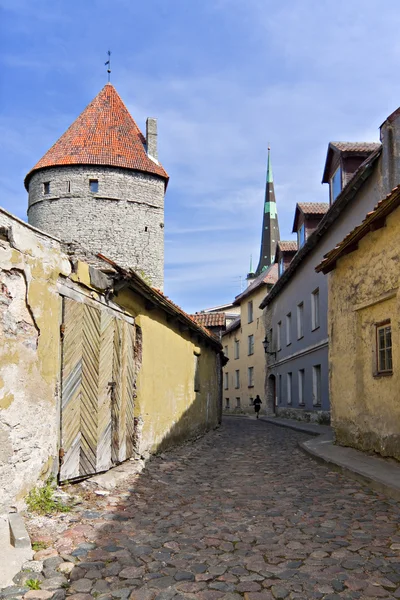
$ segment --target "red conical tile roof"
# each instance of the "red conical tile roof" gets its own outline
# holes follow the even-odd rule
[[[33,172],[41,168],[65,165],[100,165],[132,169],[161,176],[168,181],[168,176],[163,167],[148,157],[145,148],[146,140],[115,89],[109,82],[104,87],[68,129],[48,151],[27,175],[25,179],[26,188]]]

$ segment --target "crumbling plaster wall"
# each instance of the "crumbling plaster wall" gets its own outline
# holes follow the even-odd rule
[[[0,512],[8,509],[10,504],[19,503],[35,484],[40,476],[46,477],[50,474],[57,454],[59,413],[58,409],[59,355],[59,329],[61,314],[61,300],[56,288],[57,279],[61,275],[68,276],[71,269],[69,259],[62,253],[59,241],[37,231],[0,209],[0,440]]]
[[[400,208],[386,218],[386,225],[376,231],[372,231],[360,241],[356,250],[338,260],[335,269],[329,276],[330,387],[332,424],[339,444],[367,451],[371,451],[400,460],[400,417],[399,390],[400,380],[399,371],[400,355],[399,351],[400,335],[399,323],[400,307],[400,293],[399,289],[400,267],[398,244],[400,233]],[[390,318],[392,330],[393,374],[380,377],[376,371],[376,324]]]

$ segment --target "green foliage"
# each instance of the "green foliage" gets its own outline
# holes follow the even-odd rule
[[[25,583],[26,586],[32,590],[40,590],[40,581],[36,579],[28,579]]]
[[[55,485],[54,477],[50,477],[43,487],[37,487],[31,490],[26,498],[26,503],[30,511],[40,514],[45,514],[57,512],[70,512],[70,507],[54,497]]]
[[[153,286],[151,278],[142,270],[140,269],[138,270],[136,270],[137,275],[139,275],[145,283],[146,283],[151,287]]]
[[[45,542],[34,542],[33,541],[32,546],[33,551],[37,552],[41,550],[46,549],[48,546],[49,545]]]

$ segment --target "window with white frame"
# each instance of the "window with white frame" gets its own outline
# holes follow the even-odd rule
[[[340,166],[339,166],[334,173],[330,181],[330,196],[331,204],[335,201],[337,197],[340,193],[342,189],[342,171]]]
[[[321,404],[321,365],[314,365],[313,368],[313,405],[316,406]]]
[[[291,313],[288,313],[286,316],[286,345],[290,345],[291,343]]]
[[[248,367],[248,387],[254,387],[254,367]]]
[[[239,370],[235,370],[235,388],[239,388],[240,386],[240,372]]]
[[[377,366],[377,374],[390,374],[393,372],[392,357],[392,337],[391,324],[390,319],[386,321],[376,325],[376,344]]]
[[[227,373],[224,373],[224,388],[225,390],[229,389],[229,373],[225,372]]]
[[[253,301],[249,301],[247,305],[248,313],[248,323],[249,323],[253,322]]]
[[[305,403],[304,383],[305,379],[305,373],[304,369],[300,369],[298,372],[298,402],[300,406],[304,405]]]
[[[281,325],[281,321],[277,323],[277,350],[280,351],[281,349],[281,329],[282,329]]]
[[[248,355],[250,355],[254,354],[254,335],[249,335],[248,338]]]
[[[290,405],[292,404],[292,373],[290,372],[288,373],[287,374],[287,404]]]
[[[303,223],[299,228],[297,232],[298,249],[299,249],[304,245],[305,241],[305,224]]]
[[[319,328],[320,324],[320,317],[319,294],[319,288],[318,288],[312,292],[311,297],[311,308],[312,326],[312,330]]]
[[[239,359],[240,355],[240,342],[239,340],[235,340],[234,343],[234,357],[235,359]]]
[[[300,339],[304,336],[304,304],[302,301],[297,307],[297,338]]]

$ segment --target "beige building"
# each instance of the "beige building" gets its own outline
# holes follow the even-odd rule
[[[329,320],[330,342],[329,351],[330,375],[331,419],[337,440],[340,444],[400,459],[400,406],[399,402],[400,368],[400,295],[399,288],[400,276],[399,253],[400,225],[400,186],[398,186],[367,215],[363,222],[344,238],[325,258],[316,269],[329,274]]]
[[[261,302],[277,280],[278,267],[275,263],[252,281],[245,291],[235,298],[234,305],[239,307],[241,316],[228,326],[226,331],[222,338],[225,356],[229,359],[223,370],[223,409],[224,413],[245,412],[253,412],[253,400],[257,394],[262,398],[261,413],[265,410],[264,390],[265,386],[265,355],[263,344],[265,333],[262,316],[262,311],[259,307]]]

